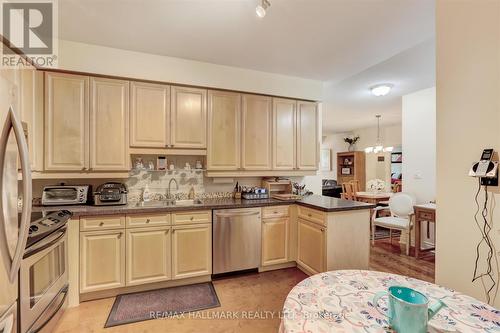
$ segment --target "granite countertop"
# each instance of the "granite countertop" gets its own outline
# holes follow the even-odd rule
[[[144,207],[133,203],[127,205],[105,206],[76,205],[72,206],[36,206],[32,208],[34,212],[59,210],[63,209],[71,211],[76,216],[85,216],[121,214],[146,213],[155,213],[194,210],[243,208],[296,204],[327,212],[345,211],[349,210],[370,209],[375,207],[375,205],[323,196],[317,195],[312,195],[299,200],[288,200],[266,199],[248,200],[228,198],[212,199],[203,199],[200,204],[196,204],[187,206],[183,205],[177,206],[176,205]]]

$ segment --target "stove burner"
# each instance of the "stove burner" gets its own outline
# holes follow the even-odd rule
[[[26,247],[27,249],[33,245],[54,232],[65,225],[69,219],[72,215],[72,213],[66,210],[59,211],[44,213],[32,213],[32,220],[31,224],[29,228],[29,233]]]

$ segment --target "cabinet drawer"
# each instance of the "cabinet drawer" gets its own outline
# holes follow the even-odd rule
[[[80,230],[85,231],[104,230],[125,228],[125,215],[108,215],[106,216],[84,217],[80,218]]]
[[[211,223],[211,211],[192,211],[188,212],[184,212],[174,213],[172,215],[172,223],[177,225],[182,224],[206,223]]]
[[[127,214],[126,219],[126,227],[129,228],[139,227],[152,226],[158,226],[169,225],[171,220],[170,214]]]
[[[324,213],[320,211],[301,206],[298,206],[298,217],[306,220],[324,225],[326,225],[326,217]]]
[[[417,217],[421,220],[430,221],[434,221],[435,219],[435,214],[434,212],[424,211],[418,211],[418,215]]]
[[[288,217],[289,215],[289,206],[288,206],[282,205],[284,206],[277,206],[263,207],[262,210],[262,218],[266,219],[267,218],[273,218]]]

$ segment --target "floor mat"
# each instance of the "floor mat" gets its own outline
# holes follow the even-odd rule
[[[116,298],[108,318],[104,327],[109,327],[153,319],[157,317],[166,317],[178,314],[219,307],[220,303],[215,290],[211,282],[160,289],[135,293],[119,295]]]

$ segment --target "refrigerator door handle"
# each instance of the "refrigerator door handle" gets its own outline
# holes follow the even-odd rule
[[[0,230],[0,235],[2,239],[2,245],[0,249],[4,260],[9,277],[11,284],[17,279],[19,269],[26,245],[31,216],[32,194],[32,183],[28,148],[22,125],[12,107],[10,106],[0,138],[0,190],[3,196],[3,188],[5,164],[5,157],[11,128],[15,136],[21,163],[23,202],[23,206],[20,221],[18,239],[12,260],[7,246],[8,241],[4,223],[0,222],[3,226]],[[1,218],[4,219],[4,198],[0,199],[0,210]]]

